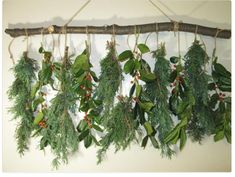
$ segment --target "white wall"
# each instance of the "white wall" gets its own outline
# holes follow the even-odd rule
[[[114,154],[113,148],[107,153],[107,157],[101,165],[96,165],[96,148],[92,147],[87,150],[81,144],[79,152],[75,156],[71,157],[68,165],[61,166],[59,172],[145,172],[176,171],[231,171],[231,146],[225,141],[214,143],[212,137],[204,139],[201,145],[188,141],[184,150],[170,160],[161,157],[160,152],[156,150],[150,145],[144,150],[137,145],[132,145],[130,149]],[[37,149],[38,142],[35,140],[31,141],[30,150],[26,153],[24,157],[20,158],[16,150],[16,143],[14,137],[14,132],[16,125],[16,121],[10,121],[13,116],[6,111],[11,105],[7,97],[6,91],[13,81],[13,76],[11,71],[9,70],[12,66],[7,49],[9,43],[12,38],[3,32],[3,117],[3,170],[6,172],[44,172],[51,171],[51,161],[53,157],[48,148],[45,153]],[[3,29],[10,27],[29,27],[42,26],[47,27],[52,24],[63,25],[82,4],[85,0],[5,0],[3,3]],[[146,0],[92,0],[88,7],[75,18],[71,25],[91,25],[118,24],[122,25],[127,24],[138,24],[152,22],[168,21],[165,17]],[[214,27],[227,28],[231,29],[231,1],[192,1],[154,0],[172,19]],[[94,63],[94,70],[99,74],[99,60],[106,55],[105,46],[106,41],[110,39],[110,35],[92,35],[92,53],[91,62]],[[221,63],[225,64],[228,69],[231,69],[231,40],[217,39],[217,54]],[[167,56],[178,55],[177,50],[177,39],[172,32],[165,32],[160,33],[159,40],[166,43]],[[83,51],[85,35],[68,35],[70,49],[70,53]],[[38,59],[42,58],[37,53],[41,40],[41,35],[30,37],[29,56]],[[19,58],[22,52],[27,47],[22,36],[14,40],[12,47],[12,51],[16,60]],[[183,55],[194,39],[194,34],[186,33],[181,33],[181,51]],[[126,36],[117,36],[116,38],[119,45],[117,49],[119,53],[128,47],[126,43]],[[210,55],[214,47],[214,38],[202,36],[203,39],[207,46],[207,51]],[[156,37],[153,33],[148,41],[148,44],[152,50],[156,50]],[[44,42],[46,46],[50,48],[51,36],[46,36]],[[126,83],[124,91],[128,92],[129,82],[129,78],[126,78]],[[147,62],[154,63],[150,56],[146,56]],[[146,35],[140,35],[140,42],[145,40]],[[130,43],[133,44],[134,37],[130,36]],[[57,47],[54,54],[58,56],[58,49]],[[60,50],[63,51],[63,45]]]

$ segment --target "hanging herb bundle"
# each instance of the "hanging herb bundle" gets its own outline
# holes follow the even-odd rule
[[[133,78],[132,84],[133,84],[130,90],[129,96],[135,103],[135,105],[133,109],[134,113],[134,118],[137,122],[137,129],[139,126],[139,124],[143,125],[146,131],[146,135],[143,140],[141,146],[144,147],[147,145],[148,139],[150,139],[152,143],[155,148],[159,148],[158,142],[155,138],[156,131],[147,119],[146,114],[148,115],[152,115],[152,109],[154,106],[154,104],[150,99],[148,95],[141,85],[140,86],[139,80],[141,80],[147,83],[153,82],[156,78],[155,74],[151,72],[151,69],[147,62],[142,58],[142,55],[151,51],[150,50],[145,44],[140,44],[136,45],[139,51],[133,51],[127,50],[123,52],[119,55],[119,61],[123,62],[127,60],[127,61],[124,66],[124,71],[126,74],[130,74]],[[132,95],[135,93],[135,96]]]
[[[152,111],[153,113],[150,117],[151,124],[154,126],[159,133],[158,137],[161,144],[162,154],[168,156],[166,157],[171,157],[174,152],[168,145],[164,143],[164,138],[169,132],[172,128],[173,124],[171,116],[171,111],[169,110],[168,97],[168,91],[167,87],[169,84],[170,69],[170,65],[169,61],[165,59],[166,53],[164,44],[161,44],[159,48],[155,51],[153,53],[153,58],[155,58],[156,59],[154,71],[156,78],[153,82],[149,83],[146,84],[146,91],[148,94],[151,100],[155,105]]]
[[[185,56],[185,71],[190,83],[192,86],[192,92],[194,96],[195,100],[195,104],[193,108],[193,115],[190,124],[189,129],[189,133],[193,140],[197,141],[201,141],[204,135],[208,134],[209,135],[213,130],[214,126],[212,117],[209,113],[208,102],[208,90],[207,86],[210,78],[208,74],[206,72],[204,68],[206,64],[207,64],[209,59],[207,55],[205,50],[202,47],[202,46],[196,38],[192,45],[189,49]]]
[[[121,149],[126,149],[135,138],[135,124],[132,106],[132,102],[130,98],[121,96],[118,96],[119,101],[113,108],[107,123],[106,129],[107,133],[102,139],[100,142],[102,147],[98,152],[97,156],[99,164],[102,160],[104,156],[106,151],[107,151],[111,144],[114,144],[116,151],[116,152]]]
[[[101,105],[100,101],[97,100],[93,98],[93,92],[94,82],[98,82],[98,79],[94,71],[90,70],[92,66],[89,60],[90,54],[89,55],[88,45],[87,47],[83,52],[83,53],[76,57],[76,58],[73,65],[72,64],[73,80],[73,88],[78,96],[78,100],[80,101],[79,110],[85,113],[84,118],[83,120],[80,120],[79,125],[78,123],[77,129],[79,133],[79,138],[78,136],[79,141],[83,141],[84,139],[84,146],[87,148],[91,146],[91,145],[93,141],[96,145],[100,145],[99,144],[91,130],[92,129],[101,132],[103,132],[102,128],[99,127],[100,122],[99,119],[99,112],[97,111],[97,107]]]
[[[31,86],[33,82],[36,78],[35,72],[37,71],[38,67],[36,64],[36,61],[32,59],[27,56],[27,52],[24,52],[23,55],[16,65],[14,66],[13,70],[15,77],[15,79],[13,83],[9,89],[8,92],[9,99],[14,101],[13,107],[9,110],[13,113],[15,119],[19,119],[19,123],[16,130],[17,147],[18,151],[22,156],[26,150],[28,149],[28,145],[33,127],[33,111],[31,107],[32,103],[31,92]]]
[[[68,157],[71,153],[75,152],[78,148],[78,144],[77,133],[72,121],[72,117],[70,116],[70,112],[75,114],[76,106],[76,95],[74,91],[72,82],[71,65],[70,61],[68,57],[68,47],[66,47],[65,53],[61,67],[60,79],[61,83],[61,88],[56,97],[51,100],[51,105],[48,112],[46,116],[47,117],[46,126],[41,132],[42,136],[43,136],[41,140],[40,145],[42,149],[47,146],[48,143],[51,147],[52,151],[56,156],[52,163],[53,167],[57,168],[61,162],[66,163],[68,162]]]
[[[211,92],[209,104],[211,109],[212,114],[214,118],[215,124],[215,130],[213,133],[215,134],[214,139],[216,141],[222,140],[225,137],[227,140],[227,142],[231,143],[231,97],[227,94],[230,94],[231,90],[231,73],[222,65],[218,63],[217,64],[218,57],[215,56],[215,50],[214,50],[212,58],[213,62],[212,63],[212,70],[213,82],[212,82],[208,84],[208,88]]]
[[[96,96],[98,100],[102,100],[102,104],[103,108],[101,117],[103,126],[104,124],[105,126],[109,118],[110,112],[112,108],[114,103],[114,99],[117,92],[120,84],[123,77],[121,72],[122,70],[118,61],[116,51],[115,44],[116,46],[115,41],[111,41],[113,42],[107,42],[107,45],[108,53],[105,58],[100,61],[101,71],[101,73],[99,79],[99,84],[96,90]]]
[[[171,95],[169,99],[170,110],[171,110],[173,114],[177,116],[178,120],[177,124],[172,130],[168,132],[164,139],[164,142],[170,145],[172,144],[176,144],[179,139],[180,143],[180,150],[182,150],[186,143],[187,137],[187,129],[192,116],[193,106],[195,105],[195,101],[194,97],[192,93],[192,89],[188,79],[185,75],[182,64],[181,63],[181,58],[179,57],[171,57],[170,60],[174,68],[170,75],[171,89],[172,87]]]

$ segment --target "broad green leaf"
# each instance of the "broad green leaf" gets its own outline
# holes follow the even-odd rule
[[[79,76],[80,77],[75,78],[76,82],[80,84],[85,78],[87,74],[85,71],[84,73]]]
[[[98,82],[99,80],[96,75],[95,72],[91,71],[90,72],[90,73],[92,77],[95,82]]]
[[[231,92],[231,86],[222,85],[218,85],[219,89],[222,91],[227,92]]]
[[[43,53],[44,52],[44,48],[41,46],[38,51],[39,53]]]
[[[170,131],[164,139],[164,143],[166,144],[173,140],[176,135],[177,137],[178,129],[176,126],[172,131]]]
[[[157,149],[159,148],[159,145],[157,141],[154,136],[150,136],[150,139],[154,147]]]
[[[98,126],[99,125],[93,124],[92,127],[96,130],[100,132],[103,132],[103,129]]]
[[[130,99],[131,98],[135,90],[136,86],[136,84],[134,83],[131,88],[129,94]]]
[[[208,90],[215,90],[216,89],[215,84],[216,83],[209,83],[208,86]]]
[[[174,82],[177,76],[177,71],[175,70],[173,71],[172,71],[170,75],[169,82],[172,83]]]
[[[40,87],[40,82],[39,81],[35,83],[32,87],[30,95],[31,99],[34,99],[37,92]]]
[[[84,140],[84,144],[85,148],[89,148],[91,146],[92,142],[92,137],[89,135],[85,137]]]
[[[156,79],[156,75],[153,73],[147,72],[143,70],[140,70],[140,79],[146,82],[151,82],[155,80]]]
[[[209,104],[212,109],[214,109],[216,105],[217,104],[219,99],[219,95],[216,93],[211,96]]]
[[[153,129],[151,125],[147,120],[144,124],[145,130],[146,128],[147,135],[149,135],[149,136],[153,133]]]
[[[184,101],[180,101],[176,110],[176,114],[180,114],[181,113],[185,110],[188,105],[188,102]]]
[[[180,132],[180,149],[181,151],[184,147],[186,143],[187,137],[186,133],[184,128],[182,128]]]
[[[137,82],[136,87],[136,97],[138,98],[140,95],[142,88]]]
[[[94,137],[91,133],[90,137],[91,136],[94,143],[98,146],[100,146],[100,144],[95,137],[95,135]]]
[[[74,73],[76,73],[80,70],[88,71],[90,67],[87,55],[86,54],[82,54],[78,56],[77,56],[75,60],[73,66],[72,64],[72,69]]]
[[[44,102],[46,100],[40,95],[37,99],[33,101],[32,108],[34,112],[37,108],[38,106],[38,105]]]
[[[132,73],[135,68],[135,63],[134,59],[130,59],[125,63],[124,67],[124,71],[126,74],[131,73]]]
[[[89,134],[90,131],[91,130],[87,129],[81,133],[78,137],[79,141],[81,141],[86,138]]]
[[[179,57],[173,56],[171,58],[170,56],[170,61],[171,63],[175,64],[179,61]]]
[[[135,70],[140,70],[141,69],[141,65],[140,61],[136,60],[135,61]]]
[[[214,137],[214,141],[216,142],[223,139],[224,137],[224,131],[220,130],[222,131],[217,132],[215,136]]]
[[[229,104],[231,104],[231,97],[228,97],[224,98],[224,101]]]
[[[154,104],[151,102],[139,102],[140,107],[146,112],[148,112],[153,108]]]
[[[145,148],[147,144],[149,136],[148,138],[148,135],[144,137],[142,141],[141,147]]]
[[[38,112],[34,119],[33,123],[35,124],[33,125],[38,125],[41,120],[42,120],[44,116],[42,112]]]
[[[231,144],[231,131],[225,131],[224,133],[227,140],[227,142]]]
[[[218,63],[215,63],[214,66],[214,68],[217,74],[218,73],[220,75],[221,75],[225,77],[231,77],[231,73],[222,65]]]
[[[172,144],[176,144],[178,140],[180,137],[180,130],[178,128],[176,135],[175,136],[171,141]]]
[[[221,113],[224,113],[225,111],[225,103],[221,101],[219,103],[219,109]]]
[[[141,53],[143,54],[149,52],[150,52],[150,50],[148,46],[144,44],[138,44],[138,46],[137,46]]]
[[[86,121],[85,120],[81,120],[78,125],[77,127],[77,131],[80,132],[84,132],[85,130],[88,126]],[[88,131],[89,134],[89,129],[87,129]]]
[[[126,61],[128,59],[133,58],[133,54],[131,50],[127,50],[123,52],[118,56],[118,60],[121,62]]]

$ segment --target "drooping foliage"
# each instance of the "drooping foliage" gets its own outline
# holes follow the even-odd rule
[[[36,78],[35,72],[37,71],[38,67],[35,60],[32,59],[27,56],[27,52],[24,52],[23,55],[16,65],[14,66],[13,70],[15,78],[15,79],[8,92],[9,99],[13,100],[13,105],[10,110],[10,111],[13,115],[13,119],[18,119],[18,123],[16,131],[17,146],[18,152],[22,155],[24,154],[25,150],[27,150],[31,134],[34,128],[33,125],[33,120],[34,122],[33,115],[33,111],[31,106],[33,101],[31,95],[32,85],[34,81]]]

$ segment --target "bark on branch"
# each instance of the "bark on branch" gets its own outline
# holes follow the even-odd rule
[[[136,31],[142,33],[156,32],[157,28],[159,32],[166,31],[172,31],[176,30],[174,22],[164,22],[160,23],[153,23],[138,25],[119,26],[114,24],[115,25],[101,26],[67,26],[66,29],[67,33],[82,34],[86,34],[87,32],[90,34],[113,34],[113,30],[115,33],[115,35],[119,35],[134,34],[135,32]],[[214,28],[186,23],[178,23],[178,30],[184,32],[188,32],[195,33],[195,32],[197,28],[197,34],[201,34],[203,35],[215,37],[218,32],[217,38],[222,38],[229,39],[231,36],[231,30]],[[42,28],[33,28],[21,29],[17,28],[13,29],[7,29],[4,31],[12,37],[26,36],[26,30],[28,34],[29,35],[38,35],[42,34],[42,30],[43,30],[43,34],[49,34],[49,28],[44,28],[40,27]],[[65,33],[65,28],[62,26],[51,25],[50,30],[54,27],[53,34]]]

